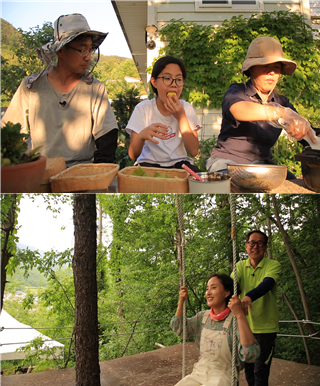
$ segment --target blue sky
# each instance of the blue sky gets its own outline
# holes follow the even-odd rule
[[[54,22],[59,16],[72,13],[80,13],[85,16],[91,29],[103,32],[109,32],[109,34],[100,47],[100,50],[103,55],[114,55],[124,57],[131,58],[131,55],[110,0],[98,1],[57,1],[55,2],[43,0],[39,1],[1,1],[1,18],[8,22],[16,28],[20,28],[24,31],[28,32],[30,28],[38,26],[42,27],[45,22]]]

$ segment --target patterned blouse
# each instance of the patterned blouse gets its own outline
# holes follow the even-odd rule
[[[244,362],[253,362],[259,357],[260,353],[260,347],[257,341],[247,346],[243,346],[240,342],[240,338],[238,325],[236,320],[236,325],[237,345],[238,349],[236,355],[236,366],[242,368],[243,368]],[[205,311],[201,311],[191,318],[187,318],[187,323],[186,339],[190,339],[194,337],[196,343],[198,348],[200,348],[200,341],[202,326],[202,322]],[[183,337],[183,316],[174,316],[171,321],[171,328],[178,336]],[[220,321],[216,321],[208,317],[206,322],[204,326],[209,329],[214,330],[222,331],[224,322],[225,320]],[[232,351],[232,345],[233,331],[234,317],[229,326],[227,333],[228,342],[231,353]]]

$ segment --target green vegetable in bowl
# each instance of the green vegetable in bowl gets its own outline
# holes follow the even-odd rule
[[[144,171],[140,165],[138,165],[138,166],[133,172],[131,175],[137,176],[150,177],[150,175],[146,172]]]
[[[150,177],[150,174],[144,171],[140,165],[138,165],[138,166],[133,172],[131,175],[135,176]],[[172,178],[164,173],[161,174],[157,172],[154,172],[154,176],[152,177],[159,178]]]
[[[160,174],[157,172],[155,172],[154,175],[154,177],[163,178],[172,178],[164,173]]]

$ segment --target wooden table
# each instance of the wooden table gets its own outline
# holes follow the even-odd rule
[[[300,193],[298,194],[307,193],[317,193],[314,191],[309,189],[305,184],[303,179],[298,179],[294,180],[286,180],[281,186],[276,189],[272,190],[267,193]],[[107,189],[98,191],[88,191],[82,193],[118,193],[118,188],[117,175]],[[242,188],[236,185],[231,181],[231,193],[258,193],[248,189]],[[153,192],[156,193],[158,192]]]
[[[311,190],[307,187],[302,179],[297,179],[295,180],[287,180],[279,187],[267,193],[270,193],[307,193],[317,193]],[[117,178],[116,176],[110,185],[107,190],[95,191],[89,191],[85,193],[118,193]],[[231,182],[231,193],[258,193],[253,191],[243,188],[238,187],[238,186]]]
[[[304,179],[298,179],[294,180],[287,180],[277,188],[267,193],[317,193],[314,191],[309,189],[305,184],[303,180]],[[248,189],[242,188],[236,185],[231,181],[231,192],[234,193],[257,193]]]

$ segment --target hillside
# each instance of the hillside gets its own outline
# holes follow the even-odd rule
[[[113,56],[107,56],[100,54],[99,64],[100,63],[104,63],[110,61],[114,61],[120,64],[126,61],[127,60],[132,60],[125,57]]]
[[[18,267],[15,272],[12,276],[8,276],[8,280],[7,291],[15,293],[18,290],[26,292],[26,287],[34,287],[32,288],[45,287],[47,284],[47,278],[36,269],[29,270],[27,276],[24,275],[24,270]]]
[[[17,29],[13,27],[10,23],[1,18],[1,46],[6,45],[12,46],[17,43],[18,43],[19,37],[19,33]]]

